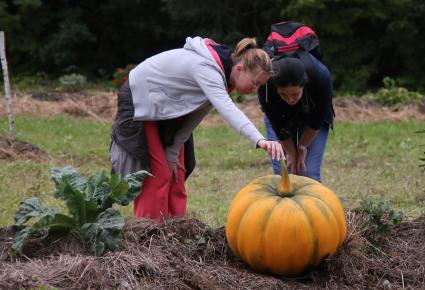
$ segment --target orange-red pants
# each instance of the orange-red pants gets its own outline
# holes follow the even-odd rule
[[[145,178],[142,187],[141,192],[138,197],[134,200],[134,207],[133,209],[135,217],[149,217],[160,222],[167,218],[186,215],[186,208],[187,196],[185,186],[185,174],[184,170],[178,167],[178,183],[173,177],[172,179],[165,152],[158,133],[157,125],[155,121],[147,121],[143,123],[146,136],[150,160],[151,176]],[[180,164],[184,166],[184,145],[182,145],[180,150],[179,159]]]

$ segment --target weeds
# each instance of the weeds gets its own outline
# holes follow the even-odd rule
[[[396,211],[391,208],[390,202],[386,201],[379,201],[376,205],[370,198],[362,201],[360,207],[361,209],[368,217],[364,225],[366,229],[367,228],[371,229],[371,233],[367,237],[375,249],[381,248],[383,243],[384,238],[389,235],[391,231],[395,226],[401,222],[403,215],[402,211]]]
[[[59,89],[74,91],[76,91],[82,89],[85,85],[87,81],[86,77],[83,75],[75,73],[70,74],[64,75],[59,78],[60,87]]]

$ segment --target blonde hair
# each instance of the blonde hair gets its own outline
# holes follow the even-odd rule
[[[232,56],[232,60],[234,64],[241,62],[247,70],[252,71],[259,67],[264,71],[268,73],[272,73],[272,65],[271,60],[267,53],[263,50],[258,48],[255,38],[245,38],[238,42]]]

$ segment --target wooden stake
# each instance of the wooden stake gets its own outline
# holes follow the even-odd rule
[[[13,137],[15,136],[14,123],[13,113],[12,106],[12,98],[10,88],[10,84],[9,79],[7,62],[6,55],[5,35],[3,31],[0,31],[0,51],[1,63],[3,72],[4,84],[4,89],[7,102],[8,119],[9,123],[9,131],[11,136]]]

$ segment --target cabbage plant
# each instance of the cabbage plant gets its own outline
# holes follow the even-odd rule
[[[67,215],[55,209],[44,206],[38,197],[32,197],[21,202],[15,216],[15,225],[23,227],[16,235],[13,247],[19,254],[26,239],[34,232],[44,230],[46,234],[44,238],[54,233],[64,235],[72,232],[79,234],[88,245],[94,254],[99,255],[109,250],[113,250],[117,248],[121,232],[124,225],[124,219],[118,210],[112,207],[116,204],[126,206],[139,194],[144,178],[150,174],[146,171],[141,171],[128,175],[124,178],[114,174],[109,177],[103,172],[99,172],[88,178],[81,176],[75,168],[69,166],[62,168],[52,168],[51,173],[55,188],[54,196],[64,201],[68,210]]]

